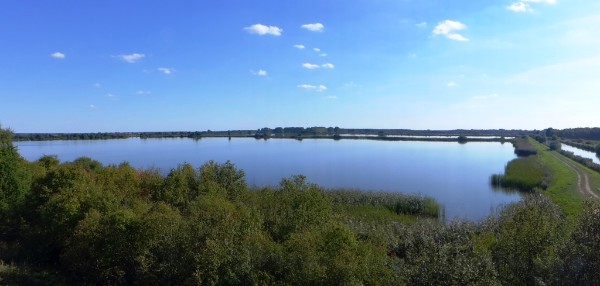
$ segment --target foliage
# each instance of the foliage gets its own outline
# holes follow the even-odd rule
[[[537,154],[537,150],[536,149],[531,143],[528,137],[527,136],[523,136],[521,137],[517,137],[513,142],[513,144],[515,148],[515,153],[519,156],[528,156]]]
[[[569,242],[559,255],[565,259],[560,272],[563,279],[563,285],[600,285],[600,272],[598,270],[600,266],[600,203],[596,201],[587,201],[582,215],[577,224]]]
[[[509,162],[506,167],[504,175],[492,175],[491,178],[492,185],[505,188],[512,188],[527,192],[532,192],[537,188],[547,189],[549,182],[549,172],[541,163],[538,156],[530,156],[528,157],[523,157],[515,159]]]
[[[551,150],[556,151],[561,150],[561,145],[560,141],[556,140],[550,142],[549,146]]]
[[[565,221],[559,208],[544,197],[538,195],[526,199],[520,203],[506,208],[499,218],[499,228],[497,232],[497,241],[493,250],[493,254],[501,280],[507,285],[547,285],[555,278],[553,269],[558,262],[557,253],[565,236]]]

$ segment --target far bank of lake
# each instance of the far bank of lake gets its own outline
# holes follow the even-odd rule
[[[276,185],[282,178],[297,174],[303,174],[312,182],[326,188],[344,188],[392,192],[415,193],[433,197],[446,208],[446,218],[466,218],[475,220],[483,218],[497,210],[499,206],[521,199],[518,194],[501,192],[493,189],[489,182],[490,175],[503,172],[506,163],[515,157],[511,144],[494,142],[470,142],[464,145],[453,142],[427,142],[360,140],[330,140],[308,139],[300,140],[286,139],[258,140],[249,138],[206,138],[195,140],[182,138],[164,139],[150,139],[131,138],[114,140],[15,142],[20,152],[27,160],[35,160],[44,155],[57,155],[61,161],[71,161],[82,156],[90,157],[106,164],[118,164],[126,161],[136,168],[159,168],[164,174],[184,161],[198,167],[210,160],[221,162],[229,160],[245,171],[247,181],[250,185],[261,186]]]

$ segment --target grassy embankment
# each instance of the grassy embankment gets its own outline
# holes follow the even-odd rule
[[[585,196],[579,192],[577,174],[555,156],[563,156],[555,151],[551,151],[548,147],[529,138],[526,141],[521,141],[515,145],[516,149],[523,148],[532,150],[529,156],[517,158],[508,163],[504,175],[496,175],[492,176],[492,183],[499,186],[513,188],[527,192],[539,192],[547,196],[562,209],[567,216],[572,217],[579,215],[583,207]],[[600,185],[600,176],[596,173],[589,171],[590,184],[595,191]],[[529,145],[529,148],[523,145]]]
[[[538,150],[538,155],[540,162],[552,173],[552,179],[549,186],[544,192],[553,202],[560,206],[563,211],[569,216],[579,215],[583,207],[583,203],[585,199],[584,195],[579,192],[577,182],[577,174],[557,158],[554,156],[562,156],[557,151],[552,151],[546,146],[533,140],[530,140],[535,148]]]

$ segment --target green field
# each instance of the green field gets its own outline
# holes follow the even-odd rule
[[[570,169],[562,162],[554,156],[563,156],[554,151],[550,151],[548,147],[533,140],[530,140],[538,151],[538,155],[540,160],[543,164],[552,174],[552,179],[550,184],[544,193],[565,212],[568,216],[572,216],[580,214],[582,209],[585,198],[578,190],[577,181],[577,175],[574,171]],[[600,178],[590,176],[590,179],[596,180],[597,183],[600,182]],[[595,183],[589,182],[593,185]]]

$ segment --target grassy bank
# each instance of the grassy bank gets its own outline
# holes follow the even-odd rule
[[[561,209],[570,217],[580,214],[583,207],[584,197],[578,190],[577,181],[577,174],[557,158],[554,156],[563,156],[554,151],[550,151],[548,147],[533,140],[530,140],[538,152],[539,159],[544,166],[552,173],[552,179],[548,187],[544,192],[553,202],[560,206]]]
[[[491,180],[493,185],[498,187],[515,189],[526,192],[532,192],[538,189],[544,189],[548,187],[549,176],[548,171],[540,161],[539,156],[529,156],[515,159],[509,162],[506,167],[504,175],[492,175]]]

